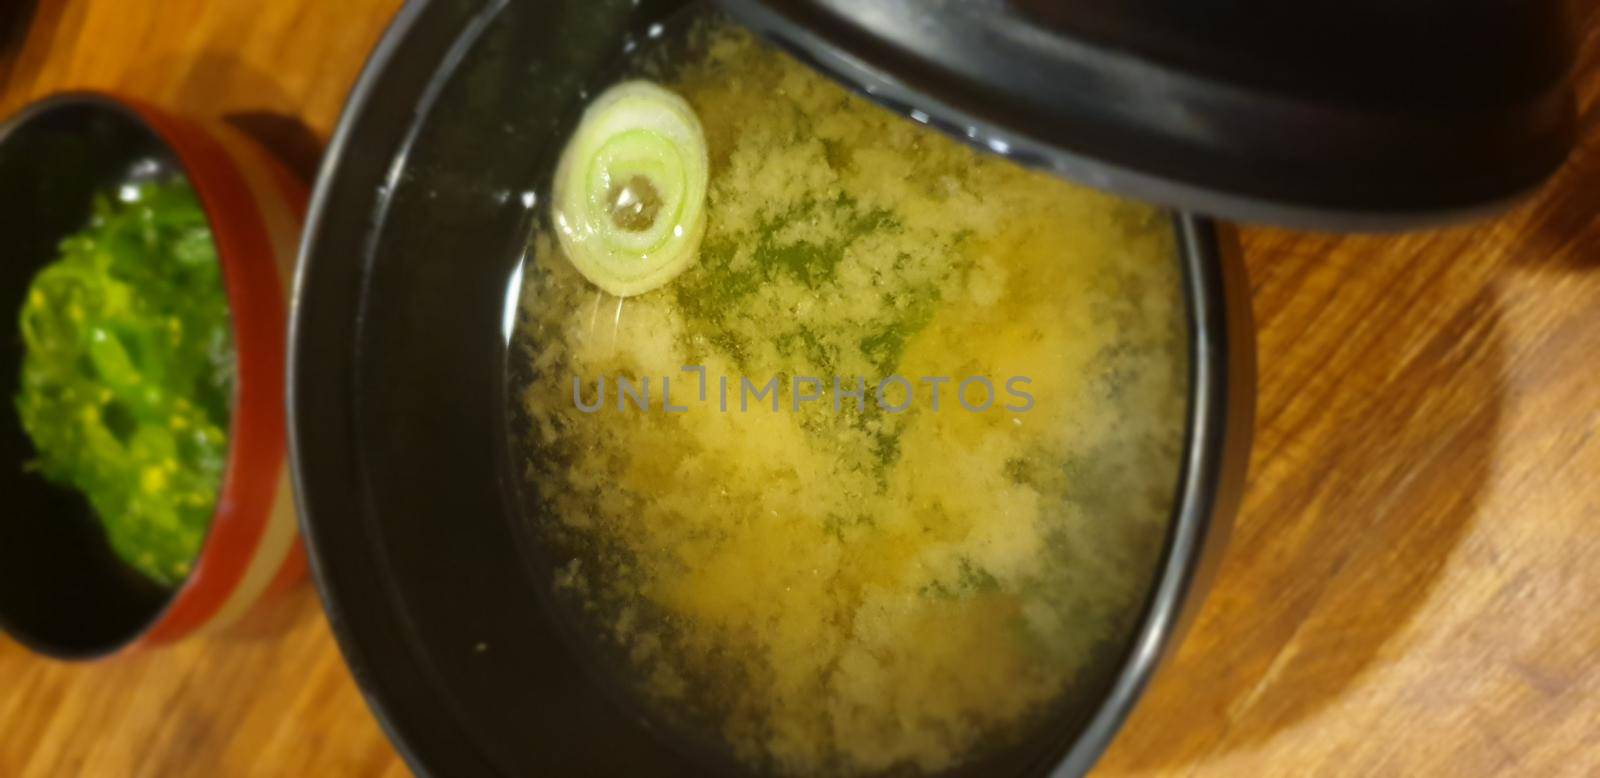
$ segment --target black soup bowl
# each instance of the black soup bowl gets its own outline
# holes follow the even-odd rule
[[[326,160],[313,205],[294,302],[290,365],[291,451],[313,568],[339,643],[372,708],[412,767],[422,775],[741,775],[745,767],[661,731],[599,677],[553,615],[549,579],[529,562],[523,527],[529,507],[513,448],[512,326],[530,233],[546,208],[538,194],[589,95],[613,80],[622,54],[684,8],[682,2],[435,0],[408,4],[384,39],[357,85]],[[960,775],[1081,775],[1105,749],[1194,610],[1226,537],[1242,486],[1253,407],[1253,341],[1246,284],[1228,230],[1201,217],[1173,215],[1186,307],[1189,385],[1185,440],[1170,524],[1154,579],[1128,638],[1075,703],[1029,739],[956,769]]]

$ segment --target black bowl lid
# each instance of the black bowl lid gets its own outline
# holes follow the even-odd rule
[[[1247,221],[1344,230],[1410,228],[1490,212],[1536,187],[1563,162],[1574,141],[1574,105],[1569,75],[1572,48],[1558,0],[898,0],[718,0],[735,17],[824,71],[890,107],[989,149],[1086,184],[1170,206]]]

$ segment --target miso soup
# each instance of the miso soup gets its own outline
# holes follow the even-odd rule
[[[664,128],[663,163],[615,161],[653,139],[593,140],[596,157],[561,162],[547,214],[531,237],[514,352],[526,381],[516,388],[526,490],[540,507],[528,530],[550,562],[551,589],[597,666],[662,732],[694,734],[756,773],[841,775],[931,773],[957,767],[1029,736],[1051,712],[1097,690],[1097,675],[1125,649],[1166,539],[1185,428],[1188,362],[1181,276],[1170,217],[1153,208],[1081,188],[975,149],[868,102],[728,23],[703,17],[634,54],[625,79],[649,85],[595,100],[633,100],[640,125]],[[591,192],[621,244],[646,246],[636,267],[625,253],[586,258],[560,194],[562,176]]]

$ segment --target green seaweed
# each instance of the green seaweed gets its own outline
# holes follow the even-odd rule
[[[998,579],[991,573],[968,558],[962,557],[959,562],[955,579],[951,581],[937,579],[921,587],[918,592],[921,596],[934,599],[951,600],[973,597],[982,594],[1000,591],[1001,585]]]
[[[37,272],[19,316],[25,351],[15,408],[38,453],[28,467],[54,483],[81,491],[100,518],[112,549],[130,565],[162,585],[182,581],[198,553],[216,501],[226,460],[234,365],[228,305],[207,220],[192,190],[182,182],[144,185],[115,200],[97,199],[89,228],[62,241],[59,258]]]
[[[727,336],[726,318],[742,310],[742,304],[767,284],[787,278],[813,289],[833,283],[850,243],[876,230],[897,228],[892,215],[887,210],[862,208],[855,200],[842,195],[831,201],[809,200],[763,222],[753,238],[744,234],[708,238],[702,246],[698,265],[673,285],[675,300],[687,320],[691,336],[699,336],[742,367],[748,352]],[[828,241],[781,241],[778,236],[787,225],[815,219],[823,209],[836,210],[835,217],[846,225],[844,237]],[[737,263],[739,245],[754,245],[749,262]]]

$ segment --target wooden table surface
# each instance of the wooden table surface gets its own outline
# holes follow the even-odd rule
[[[1575,7],[1583,44],[1579,78],[1584,141],[1562,173],[1534,199],[1506,216],[1464,228],[1391,237],[1341,237],[1247,229],[1244,239],[1259,330],[1260,398],[1250,487],[1219,581],[1175,660],[1159,678],[1098,770],[1099,775],[1280,775],[1401,776],[1600,775],[1600,0]],[[396,776],[408,773],[372,719],[343,665],[309,584],[287,602],[234,631],[167,650],[84,666],[45,662],[0,637],[0,776]],[[24,16],[20,32],[0,31],[0,114],[57,89],[108,88],[203,118],[242,117],[253,121],[300,171],[311,171],[359,68],[401,0],[40,0],[30,15],[13,0],[0,0],[0,22]]]

